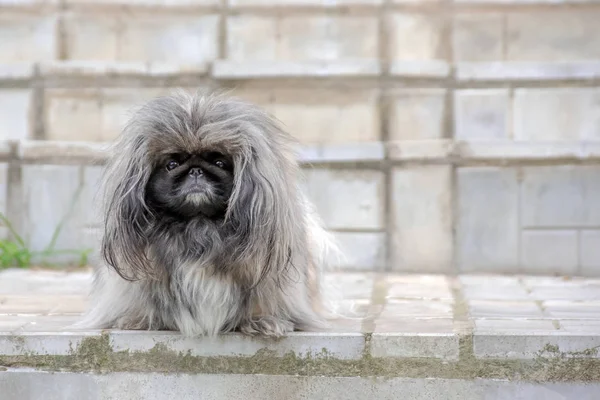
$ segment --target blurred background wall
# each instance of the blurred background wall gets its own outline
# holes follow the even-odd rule
[[[0,0],[0,205],[1,209],[33,251],[44,249],[51,241],[57,225],[62,227],[55,241],[55,249],[97,248],[99,221],[93,202],[103,158],[100,149],[118,134],[131,106],[176,88],[231,88],[235,94],[266,107],[299,139],[301,160],[306,172],[305,188],[316,203],[329,229],[335,232],[347,255],[343,268],[427,272],[513,272],[600,275],[600,2],[593,0],[336,0]],[[62,255],[58,261],[73,262],[75,255]]]

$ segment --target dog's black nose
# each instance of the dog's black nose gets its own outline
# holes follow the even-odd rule
[[[201,169],[197,167],[193,167],[195,168],[190,168],[189,172],[188,172],[190,176],[196,177],[202,175],[203,173]]]

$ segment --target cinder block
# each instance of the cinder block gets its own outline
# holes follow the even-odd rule
[[[47,90],[45,94],[45,121],[46,139],[52,140],[75,141],[101,141],[104,135],[102,124],[102,96],[100,91],[56,90]]]
[[[456,248],[459,268],[461,272],[484,271],[492,273],[497,272],[517,271],[519,266],[519,197],[518,174],[516,168],[476,167],[458,168],[457,177],[458,214],[456,222],[457,236]]]
[[[97,13],[93,14],[89,13],[69,13],[64,15],[63,19],[63,23],[65,34],[65,42],[66,58],[72,60],[91,60],[114,61],[119,60],[119,51],[120,19],[113,14]]]
[[[452,233],[451,180],[452,171],[450,166],[421,166],[417,167],[396,168],[393,172],[392,203],[392,230],[393,234],[392,239],[393,269],[409,271],[428,272],[451,272],[453,253]]]
[[[372,270],[381,271],[385,266],[386,258],[385,233],[371,232],[336,232],[334,235],[343,257],[339,260],[333,259],[340,268],[348,270]]]
[[[169,93],[170,89],[125,89],[108,88],[99,90],[85,89],[51,89],[46,91],[45,98],[45,115],[47,139],[54,140],[83,141],[111,141],[120,133],[133,108],[154,97]]]
[[[11,11],[3,9],[0,15],[0,63],[23,62],[31,62],[51,60],[57,58],[57,16],[53,13],[21,12]]]
[[[484,89],[482,90],[474,89],[472,90],[459,90],[455,92],[454,97],[455,117],[454,115],[455,131],[455,138],[460,140],[499,139],[508,139],[510,128],[510,95],[508,89]]]
[[[238,15],[229,17],[227,21],[227,59],[235,61],[263,61],[268,60],[293,61],[325,60],[330,61],[350,59],[369,59],[373,60],[378,58],[378,35],[377,18],[373,16],[313,16],[275,17]]]
[[[594,166],[577,166],[567,165],[560,166],[526,167],[524,171],[522,186],[521,214],[523,227],[532,228],[569,228],[594,227],[600,225],[600,211],[597,206],[600,202],[600,182],[598,178],[600,171],[600,167]]]
[[[455,16],[453,30],[453,49],[455,62],[473,62],[496,61],[503,60],[503,42],[504,16],[500,14],[494,14],[470,13],[468,14],[459,14]]]
[[[160,16],[147,13],[137,12],[125,17],[108,13],[78,13],[69,13],[65,18],[67,59],[78,60],[131,61],[151,62],[156,61],[167,61],[186,65],[202,63],[211,61],[217,57],[218,15],[194,15],[161,13]]]
[[[438,139],[442,138],[444,134],[446,91],[442,89],[420,89],[418,90],[402,90],[391,93],[390,102],[390,111],[389,134],[391,140],[419,140]]]
[[[581,274],[589,276],[596,276],[600,275],[600,230],[585,230],[580,232],[580,243],[579,254],[581,266]]]
[[[514,96],[514,136],[516,140],[537,141],[557,141],[600,140],[600,90],[596,88],[544,88],[542,89],[516,89]]]
[[[560,231],[544,230],[542,231],[523,231],[521,238],[522,243],[521,254],[521,271],[527,273],[533,273],[550,274],[557,273],[569,275],[576,274],[578,269],[578,235],[577,231],[571,230]]]
[[[579,10],[543,11],[535,11],[516,13],[506,13],[506,60],[511,61],[560,61],[596,60],[600,58],[600,12],[596,10]]]
[[[32,135],[32,119],[34,118],[33,101],[33,93],[31,89],[0,89],[0,140],[10,140],[29,139]]]
[[[387,16],[386,22],[386,26],[388,41],[388,50],[391,60],[396,61],[421,61],[444,60],[448,57],[443,41],[445,21],[443,17],[429,14],[405,13],[392,13]]]
[[[127,18],[123,26],[123,31],[119,39],[119,60],[128,61],[167,61],[182,64],[197,64],[213,61],[218,55],[218,27],[219,17],[215,15],[195,15],[191,13],[186,13],[170,15],[162,13],[158,15],[152,14],[140,14]]]
[[[304,189],[309,197],[314,203],[327,228],[335,230],[354,229],[381,230],[384,226],[384,177],[382,172],[366,170],[332,170],[315,168],[304,170]]]
[[[299,89],[276,89],[274,90],[242,90],[234,93],[236,96],[260,105],[282,122],[284,128],[304,144],[315,145],[359,143],[370,142],[379,140],[379,116],[378,95],[376,91],[353,90]]]
[[[85,193],[94,190],[91,186],[96,184],[92,181],[86,183],[83,168],[79,166],[38,165],[24,165],[22,169],[22,202],[24,221],[22,221],[23,232],[20,232],[32,250],[39,251],[46,249],[50,244],[55,230],[62,224],[53,250],[73,250],[80,251],[97,245],[85,232],[88,225],[88,219],[91,214],[91,205],[84,204],[89,196]],[[80,254],[50,254],[45,260],[55,262],[78,261]]]
[[[7,216],[8,189],[9,185],[8,168],[8,163],[0,163],[0,212],[5,216]],[[6,238],[8,234],[8,230],[3,223],[0,229],[0,238]]]

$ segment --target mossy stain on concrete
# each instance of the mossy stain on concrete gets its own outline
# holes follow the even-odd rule
[[[513,360],[479,359],[473,356],[472,350],[463,352],[466,356],[454,361],[450,361],[431,358],[380,358],[371,356],[368,350],[369,337],[365,335],[365,351],[360,358],[351,360],[339,359],[325,348],[315,353],[298,354],[292,351],[282,355],[264,347],[251,356],[197,356],[192,354],[191,350],[179,351],[170,348],[167,343],[158,343],[147,351],[115,351],[111,345],[109,334],[83,338],[69,354],[63,356],[27,354],[12,356],[0,356],[0,366],[9,367],[27,366],[43,370],[104,373],[113,372],[145,372],[203,374],[256,374],[312,376],[352,376],[386,378],[400,377],[417,378],[472,379],[478,378],[541,381],[577,381],[600,382],[600,359],[594,358],[599,351],[595,348],[571,353],[561,352],[556,346],[546,345],[533,360]],[[473,342],[463,337],[462,345],[467,346]]]

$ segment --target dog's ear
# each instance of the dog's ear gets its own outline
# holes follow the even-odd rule
[[[145,164],[145,146],[141,136],[127,136],[125,131],[121,139],[116,144],[113,158],[109,161],[105,171],[104,180],[104,233],[102,241],[102,256],[106,263],[125,279],[130,280],[154,276],[158,271],[154,270],[147,257],[148,240],[147,236],[148,228],[151,223],[151,215],[145,201],[145,188],[150,178],[151,168]]]
[[[253,135],[253,139],[249,144],[250,149],[245,155],[235,162],[235,180],[233,193],[230,200],[227,218],[233,225],[232,250],[233,262],[242,264],[253,288],[269,275],[276,279],[283,279],[290,276],[287,271],[307,248],[307,243],[305,215],[296,183],[297,165],[293,156],[284,142],[285,135],[272,121],[259,120],[260,135]]]

